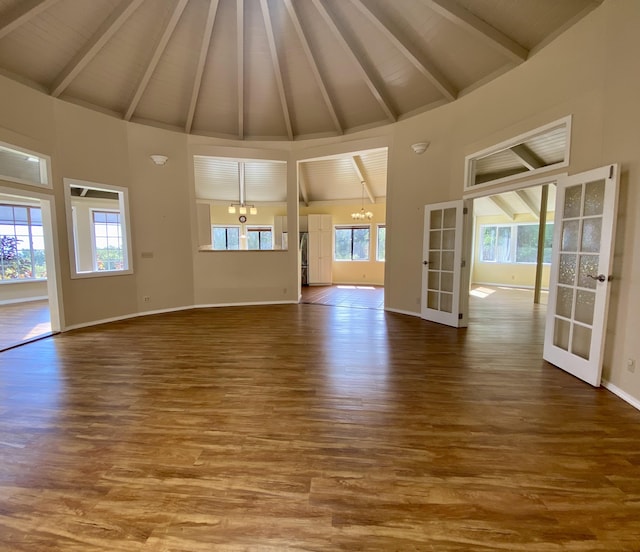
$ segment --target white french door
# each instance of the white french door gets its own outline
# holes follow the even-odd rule
[[[455,327],[466,326],[466,319],[461,308],[467,302],[461,302],[461,284],[463,233],[465,206],[463,200],[459,200],[425,206],[423,248],[421,315],[423,319]]]
[[[557,183],[553,249],[543,357],[549,362],[594,386],[600,385],[612,264],[619,175],[618,165],[611,165],[583,173],[562,178]]]

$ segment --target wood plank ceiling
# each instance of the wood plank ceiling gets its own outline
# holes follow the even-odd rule
[[[527,60],[538,49],[599,4],[598,0],[93,0],[0,0],[0,73],[39,88],[54,97],[92,107],[124,119],[199,134],[229,138],[291,140],[336,135],[392,122],[455,100],[459,96]]]

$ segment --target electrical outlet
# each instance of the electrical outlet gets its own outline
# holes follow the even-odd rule
[[[631,373],[635,373],[636,365],[635,359],[630,358],[628,359],[627,360],[627,370]]]
[[[150,296],[144,296],[143,299],[144,302],[146,303],[150,302]]]

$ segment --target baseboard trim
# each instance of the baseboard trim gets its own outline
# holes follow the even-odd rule
[[[192,305],[163,309],[144,311],[121,316],[104,319],[67,326],[61,331],[64,332],[89,327],[141,317],[159,314],[163,314],[194,309],[242,306],[255,306],[266,305],[289,304],[298,304],[298,301],[292,300],[289,301],[254,302],[213,304],[204,304]]]
[[[45,296],[39,296],[23,298],[0,300],[0,305],[6,305],[23,303],[35,301],[48,300],[48,296],[44,295]]]
[[[387,307],[387,308],[383,309],[388,312],[416,317],[420,317],[420,313],[415,312],[411,311],[408,311],[400,309],[396,309]]]
[[[627,393],[618,387],[614,384],[606,380],[602,380],[601,383],[602,386],[638,410],[640,410],[640,400]]]

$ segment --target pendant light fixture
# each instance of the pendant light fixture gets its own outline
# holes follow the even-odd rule
[[[363,181],[361,182],[362,190],[361,208],[360,211],[351,213],[351,218],[354,220],[371,220],[373,217],[373,213],[370,211],[365,211],[364,204],[365,186],[365,182]]]
[[[246,215],[248,211],[249,215],[257,215],[258,211],[255,205],[246,204],[245,197],[246,192],[245,183],[245,166],[244,162],[239,162],[238,165],[239,199],[239,203],[232,203],[228,208],[228,214],[235,214],[237,209],[240,215]]]

